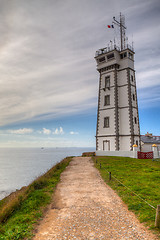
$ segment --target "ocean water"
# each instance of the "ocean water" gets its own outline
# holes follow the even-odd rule
[[[45,149],[37,148],[3,148],[5,149],[0,148],[0,200],[12,192],[17,190],[24,186],[26,186],[31,183],[34,179],[43,174],[53,166],[59,162],[67,156],[81,156],[82,152],[95,151],[95,148],[43,148]]]

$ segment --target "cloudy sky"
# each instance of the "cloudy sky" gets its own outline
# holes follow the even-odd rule
[[[125,15],[127,28],[127,32],[130,42],[134,41],[135,55],[135,63],[140,120],[141,135],[148,131],[156,135],[160,135],[160,32],[160,5],[159,0],[80,0],[0,0],[0,31],[1,35],[0,42],[0,147],[37,147],[41,146],[48,147],[82,146],[91,147],[95,146],[96,119],[97,107],[98,83],[98,74],[94,57],[96,50],[107,46],[108,42],[114,38],[114,31],[107,28],[107,24],[112,24],[112,16],[118,18],[120,11]]]

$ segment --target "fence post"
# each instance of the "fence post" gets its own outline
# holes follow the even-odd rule
[[[111,179],[111,172],[109,172],[109,182]]]
[[[101,168],[101,162],[100,164],[100,170]]]
[[[160,205],[157,205],[156,216],[155,223],[155,227],[160,228]]]

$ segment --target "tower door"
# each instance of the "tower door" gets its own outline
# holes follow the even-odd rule
[[[106,140],[104,141],[103,142],[103,151],[110,151],[110,141]]]

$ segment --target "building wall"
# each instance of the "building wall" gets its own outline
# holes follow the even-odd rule
[[[119,103],[118,101],[119,104],[120,109],[122,107],[127,107],[128,105],[128,86],[124,85],[126,86],[120,87],[118,89],[118,95]],[[118,79],[119,81],[119,78]]]
[[[121,150],[126,151],[130,151],[131,150],[130,147],[130,136],[122,136],[124,137],[120,137],[120,151],[123,151]]]
[[[137,117],[136,118],[137,123],[136,124],[134,119],[133,123],[134,121],[134,133],[135,135],[139,135],[139,118],[138,120],[139,116],[138,118],[138,112],[136,108],[133,108],[133,118]]]
[[[153,143],[142,143],[142,151],[152,151],[152,147]],[[158,146],[158,151],[160,151],[160,144],[157,144],[156,142],[157,148]]]
[[[103,148],[106,147],[104,145],[104,141],[109,141],[110,149],[109,151],[115,151],[115,137],[114,136],[112,137],[106,136],[108,137],[101,137],[97,138],[98,144],[99,148],[98,146],[98,151],[105,151],[107,150]]]
[[[96,151],[96,156],[119,156],[124,157],[137,158],[137,152],[131,151]]]
[[[110,87],[113,87],[114,85],[114,72],[112,71],[108,71],[106,72],[101,74],[101,80],[100,78],[101,82],[101,89],[105,88],[105,78],[106,76],[110,76]]]
[[[103,109],[109,109],[114,107],[114,88],[109,89],[111,90],[106,89],[106,90],[101,89],[100,92],[101,90],[100,95],[100,107],[101,111]],[[106,106],[104,104],[104,99],[106,95],[110,95],[110,105]]]
[[[100,135],[102,135],[106,136],[104,135],[114,135],[115,133],[114,117],[114,109],[110,109],[108,110],[100,111],[99,115],[101,120],[99,123],[99,128],[98,135],[102,136]],[[106,117],[109,116],[110,118],[109,122],[110,126],[109,128],[105,128],[104,125],[104,118]]]
[[[128,58],[123,58],[125,59],[120,60],[120,69],[128,68],[128,67],[132,69],[134,69],[134,61]]]
[[[122,86],[126,84],[127,84],[127,73],[126,69],[122,70],[120,68],[120,71],[118,71],[118,86]]]
[[[119,109],[119,134],[122,135],[130,135],[130,131],[129,118],[129,109],[127,108],[122,108],[124,109]]]

